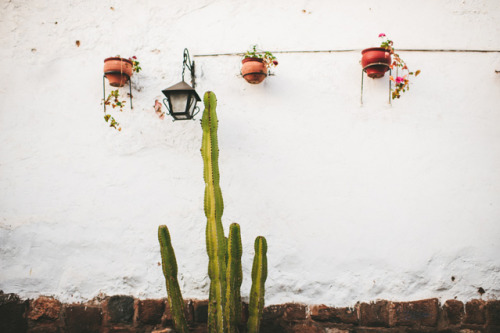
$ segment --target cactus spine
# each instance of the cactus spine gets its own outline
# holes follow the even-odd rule
[[[174,250],[172,246],[169,232],[167,226],[161,225],[158,229],[158,236],[160,244],[163,272],[165,277],[168,296],[168,300],[171,310],[175,329],[180,333],[187,333],[189,332],[184,313],[184,303],[177,279],[177,265]]]
[[[267,242],[265,238],[260,236],[255,239],[255,253],[252,270],[252,283],[250,295],[249,312],[249,317],[247,325],[248,333],[259,333],[261,319],[264,306],[265,283],[267,276]]]
[[[205,108],[201,122],[202,124],[203,134],[201,152],[204,163],[204,175],[205,185],[204,208],[207,219],[206,232],[206,238],[207,252],[209,259],[208,275],[211,281],[210,287],[209,314],[208,312],[209,319],[208,326],[209,332],[223,332],[225,327],[224,318],[224,312],[226,292],[226,245],[221,218],[223,211],[223,204],[222,195],[219,183],[218,152],[219,153],[217,135],[218,122],[215,109],[217,103],[215,95],[211,92],[205,92],[204,99]]]
[[[226,315],[227,331],[229,333],[237,333],[241,318],[241,297],[240,290],[242,282],[242,268],[241,264],[242,248],[240,232],[240,227],[236,222],[230,225],[227,251],[228,255],[226,285],[227,283],[225,317]]]

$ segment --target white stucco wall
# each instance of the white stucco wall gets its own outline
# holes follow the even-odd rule
[[[244,247],[242,295],[248,296],[254,237],[264,235],[268,241],[269,272],[266,304],[294,301],[342,306],[375,299],[414,300],[431,297],[467,299],[478,297],[477,288],[485,288],[484,298],[500,298],[500,73],[499,1],[323,1],[148,1],[5,1],[0,1],[0,56],[2,60],[0,89],[0,289],[27,297],[52,294],[64,301],[87,300],[100,293],[155,298],[166,296],[156,235],[158,224],[169,225],[177,255],[182,290],[186,298],[208,298],[205,251],[200,121],[176,122],[159,119],[151,108],[163,89],[181,80],[183,47],[187,47],[196,63],[197,92],[214,91],[218,98],[221,185],[225,203],[223,223],[240,222]],[[364,106],[360,106],[360,50],[377,45],[381,31],[394,40],[396,49],[488,50],[497,52],[399,52],[411,68],[423,70],[407,94],[390,106],[387,102],[387,79],[365,80]],[[138,57],[144,70],[133,78],[134,109],[115,115],[123,129],[120,133],[108,127],[102,118],[102,59],[117,55]],[[275,52],[280,64],[263,84],[252,86],[239,77],[240,56],[198,56],[210,54],[242,53],[254,43]],[[353,50],[345,52],[287,52]]]

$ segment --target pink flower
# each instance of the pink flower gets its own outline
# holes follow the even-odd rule
[[[276,67],[278,65],[278,61],[276,60],[274,60],[273,63]]]
[[[403,82],[404,80],[404,78],[399,76],[397,77],[396,78],[396,84],[399,84]]]
[[[380,33],[378,37],[385,37],[387,36],[383,33]]]

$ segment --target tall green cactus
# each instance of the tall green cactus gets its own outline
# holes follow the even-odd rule
[[[218,122],[216,112],[216,96],[211,92],[206,92],[204,98],[205,109],[201,120],[203,132],[201,152],[204,163],[204,173],[205,187],[204,208],[207,219],[206,232],[206,242],[209,261],[208,273],[211,281],[210,288],[211,298],[209,301],[209,321],[208,326],[209,332],[223,332],[225,324],[224,321],[224,314],[226,291],[226,264],[225,262],[226,250],[224,233],[221,218],[223,213],[223,204],[222,195],[219,183],[218,152],[219,154],[217,135]]]
[[[242,273],[241,259],[242,253],[242,248],[240,232],[240,226],[236,223],[230,224],[227,253],[228,253],[227,267],[226,284],[227,282],[225,317],[226,317],[227,333],[238,333],[238,327],[241,321],[241,297],[240,290],[243,278]]]
[[[175,329],[180,333],[187,333],[189,332],[184,312],[184,303],[177,278],[177,265],[174,250],[171,244],[171,238],[167,226],[161,225],[158,229],[158,235],[160,246],[163,272],[165,277],[168,296],[168,300],[171,310]]]
[[[204,175],[205,185],[204,208],[207,220],[206,229],[206,243],[209,260],[208,272],[210,280],[208,311],[208,332],[213,333],[237,333],[241,322],[241,302],[240,289],[242,281],[242,271],[241,264],[242,248],[239,224],[234,223],[230,226],[229,237],[225,237],[221,219],[223,212],[223,201],[219,182],[218,153],[219,153],[217,135],[218,122],[216,112],[216,96],[211,92],[206,92],[204,98],[205,109],[203,113],[202,122],[203,134],[201,152],[204,163]],[[177,280],[177,265],[166,226],[160,226],[159,231],[164,274],[167,281],[167,286],[169,301],[172,311],[176,316],[174,320],[175,329],[181,333],[187,332],[187,325],[184,316],[184,305]],[[248,325],[248,333],[258,333],[264,304],[264,285],[267,275],[267,260],[266,256],[267,244],[264,237],[258,236],[255,242],[255,254],[252,272],[252,283],[249,309],[250,317]]]
[[[250,294],[249,313],[249,317],[247,325],[248,333],[258,333],[260,329],[260,324],[264,305],[265,283],[267,276],[267,242],[265,238],[260,236],[255,239],[255,252],[252,270],[252,285]]]

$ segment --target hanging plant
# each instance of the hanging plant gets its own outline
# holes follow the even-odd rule
[[[108,80],[110,85],[114,87],[123,87],[129,80],[133,73],[139,73],[142,69],[136,55],[127,59],[121,58],[119,55],[115,57],[104,59],[104,75]],[[109,123],[109,126],[121,131],[119,124],[114,117],[106,113],[106,106],[110,106],[114,109],[117,108],[121,113],[125,104],[125,100],[120,100],[120,91],[117,89],[110,92],[110,93],[102,102],[104,105],[105,121]],[[129,95],[131,99],[131,92],[130,92]]]
[[[118,89],[111,91],[109,95],[107,97],[102,103],[106,106],[111,106],[113,109],[118,108],[119,111],[122,112],[126,102],[125,100],[120,100],[120,96],[119,91]],[[105,116],[104,117],[105,121],[109,123],[110,127],[112,127],[118,130],[119,131],[121,131],[121,127],[119,127],[119,123],[117,122],[116,122],[115,118],[105,112]]]
[[[123,58],[119,56],[107,58],[104,61],[104,74],[108,80],[110,85],[114,87],[123,87],[127,82],[134,72],[138,72],[142,69],[139,65],[136,56],[127,59]]]
[[[409,70],[405,62],[398,54],[394,52],[393,41],[388,39],[384,33],[379,34],[379,38],[382,38],[381,46],[388,50],[393,57],[393,60],[390,66],[391,70],[392,69],[396,68],[396,77],[390,76],[390,80],[394,82],[395,86],[392,92],[392,99],[400,98],[401,94],[409,90],[409,80],[411,76],[418,76],[421,71],[419,70],[413,72]]]
[[[395,78],[392,74],[389,78],[394,83],[394,87],[392,90],[392,99],[400,98],[401,94],[409,90],[410,77],[419,75],[421,71],[419,70],[413,72],[409,70],[404,60],[395,52],[392,40],[388,39],[384,33],[380,33],[378,37],[382,39],[380,47],[371,48],[363,50],[361,63],[368,76],[372,78],[380,78],[384,76],[386,71],[396,69],[396,73]]]
[[[245,53],[242,62],[241,74],[246,81],[252,84],[256,84],[260,83],[268,76],[270,67],[274,67],[278,65],[276,58],[271,52],[267,51],[262,51],[257,49],[257,45],[253,45],[252,48]]]

